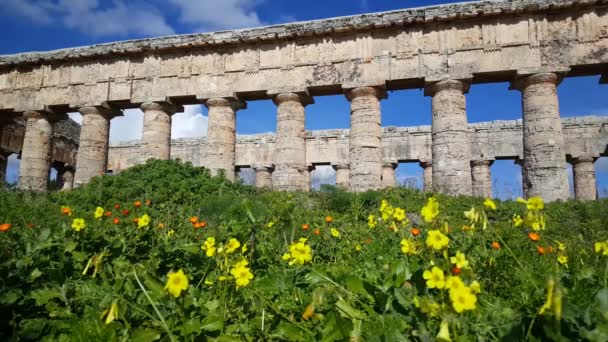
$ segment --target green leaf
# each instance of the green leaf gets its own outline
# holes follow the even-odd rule
[[[358,310],[353,307],[342,298],[336,302],[336,305],[340,311],[348,316],[349,318],[354,319],[363,319],[366,317],[365,316],[362,312]]]
[[[28,279],[32,282],[38,278],[43,274],[43,273],[37,268],[33,270],[30,275],[30,279]]]
[[[145,342],[158,340],[161,338],[161,334],[158,331],[147,328],[144,328],[140,327],[135,330],[131,335],[131,340],[137,342],[142,341],[140,342]]]
[[[16,302],[22,295],[22,291],[18,289],[16,289],[3,293],[0,297],[0,304],[5,304],[10,305]]]
[[[29,296],[36,301],[36,305],[41,306],[41,305],[45,305],[51,300],[57,298],[61,298],[61,292],[57,289],[53,289],[47,288],[49,289],[34,290],[36,291],[31,292]]]
[[[217,315],[211,315],[202,320],[201,325],[201,329],[205,330],[206,331],[220,331],[222,328],[224,324],[223,319],[223,315],[215,314]]]
[[[292,341],[310,341],[310,338],[307,338],[307,335],[293,323],[282,322],[277,328],[274,333],[269,337],[281,340]]]

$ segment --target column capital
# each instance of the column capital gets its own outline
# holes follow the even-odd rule
[[[540,73],[525,75],[519,75],[511,82],[510,89],[522,91],[529,86],[535,84],[548,83],[556,85],[556,86],[560,84],[563,78],[563,74],[554,72],[544,72]]]
[[[374,96],[380,100],[387,98],[387,94],[386,90],[382,87],[374,86],[368,86],[364,87],[360,87],[345,90],[345,94],[348,100],[351,101],[356,98],[364,96]]]
[[[384,160],[383,163],[382,167],[385,168],[389,168],[396,169],[398,166],[398,162],[395,160]]]
[[[111,108],[104,106],[85,106],[78,109],[79,113],[84,116],[87,115],[100,115],[104,117],[109,120],[115,117],[123,115],[121,110],[115,108]]]
[[[587,163],[596,163],[594,162],[598,159],[597,157],[589,156],[579,156],[581,157],[572,158],[569,160],[572,164]]]
[[[183,106],[178,106],[172,103],[167,101],[160,102],[156,102],[148,101],[150,102],[145,102],[140,105],[140,109],[143,111],[154,110],[162,111],[169,114],[170,115],[172,115],[181,110],[183,110]]]
[[[306,94],[289,92],[287,93],[280,93],[272,96],[273,102],[278,105],[284,102],[293,101],[298,102],[304,106],[314,103],[314,99],[310,96]]]
[[[430,161],[420,161],[419,164],[422,168],[425,168],[432,167],[432,162]]]
[[[424,95],[427,96],[434,96],[438,92],[446,90],[456,90],[461,92],[464,94],[468,93],[471,83],[470,79],[459,80],[453,79],[445,79],[447,80],[425,82]]]
[[[494,160],[486,160],[478,159],[476,160],[471,160],[471,166],[491,166],[494,162]]]
[[[64,119],[68,117],[67,116],[66,113],[62,112],[52,111],[48,111],[44,110],[46,111],[27,111],[23,112],[23,117],[26,119],[45,119],[51,123],[55,123]]]
[[[265,171],[270,172],[273,170],[274,166],[271,164],[254,164],[250,166],[255,170],[255,172]]]
[[[231,107],[235,111],[248,108],[246,102],[239,99],[235,97],[219,97],[217,98],[211,98],[204,101],[204,105],[208,108],[213,107]]]

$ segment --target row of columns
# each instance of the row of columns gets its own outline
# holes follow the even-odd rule
[[[425,95],[432,97],[432,164],[424,161],[425,188],[452,195],[464,195],[491,196],[490,161],[471,161],[471,146],[469,142],[465,95],[469,88],[469,81],[445,80],[431,83],[425,89]],[[527,197],[539,195],[549,201],[568,198],[569,193],[561,123],[556,88],[561,78],[556,73],[541,73],[520,78],[511,85],[522,92],[524,156],[523,160],[524,190]],[[386,97],[386,91],[377,87],[361,87],[348,90],[346,96],[350,102],[350,118],[349,165],[336,165],[336,183],[357,192],[394,185],[394,163],[383,163],[380,101]],[[262,187],[271,182],[273,188],[280,190],[307,190],[310,185],[310,170],[306,163],[305,130],[305,106],[314,102],[310,96],[300,93],[282,93],[272,96],[277,108],[277,124],[273,171],[267,166],[259,166],[259,183]],[[235,98],[213,98],[204,101],[209,113],[208,136],[208,165],[213,175],[223,172],[227,178],[233,180],[235,175],[236,112],[246,107],[246,103]],[[19,184],[21,189],[46,190],[52,145],[53,123],[59,116],[51,112],[26,112],[27,124],[23,147]],[[84,184],[94,177],[106,173],[110,120],[119,113],[106,107],[80,107],[83,117],[78,158],[74,178],[74,187]],[[142,158],[170,159],[171,117],[177,110],[176,106],[162,102],[148,102],[141,105],[144,117]],[[576,172],[581,196],[591,197],[591,170],[588,163]]]

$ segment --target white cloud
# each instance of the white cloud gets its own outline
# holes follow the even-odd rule
[[[0,10],[28,19],[35,24],[57,25],[58,24],[94,37],[113,36],[157,36],[175,34],[174,30],[166,21],[161,12],[156,8],[142,1],[136,1],[114,0],[110,1],[90,0],[60,0],[56,3],[45,0],[3,0],[0,4]]]
[[[172,139],[181,138],[189,138],[202,137],[207,135],[208,121],[208,117],[202,115],[203,111],[203,105],[189,105],[184,108],[185,109],[184,113],[178,113],[172,116]]]
[[[218,1],[196,0],[169,0],[169,2],[177,6],[180,11],[179,21],[183,23],[196,26],[196,31],[204,31],[228,29],[232,29],[261,26],[265,23],[259,19],[258,14],[252,9],[260,2],[255,0],[226,0]]]
[[[18,181],[20,161],[17,154],[13,154],[9,156],[7,164],[6,177],[6,182],[12,184],[12,183],[16,183]]]
[[[123,111],[123,116],[116,117],[111,120],[110,133],[109,140],[111,144],[114,143],[135,140],[141,139],[143,126],[143,112],[139,109],[127,109]]]
[[[336,184],[335,175],[335,171],[332,166],[328,165],[317,165],[311,175],[311,185],[312,189],[316,189],[316,190],[320,189],[320,186],[324,184],[334,185]]]

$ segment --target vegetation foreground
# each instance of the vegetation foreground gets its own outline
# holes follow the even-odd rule
[[[464,197],[452,198],[404,189],[352,194],[329,187],[315,193],[287,193],[261,191],[208,175],[206,170],[173,161],[151,161],[113,176],[100,177],[80,189],[43,195],[4,191],[0,197],[0,340],[94,341],[128,340],[139,341],[257,341],[264,340],[313,341],[376,341],[577,340],[608,341],[608,201],[544,204],[541,198],[504,202]]]

